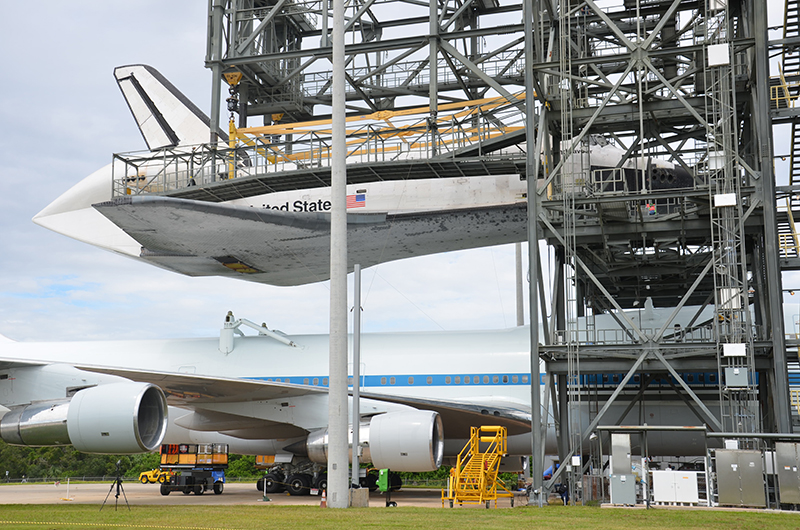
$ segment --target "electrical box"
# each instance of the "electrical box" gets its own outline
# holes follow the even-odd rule
[[[777,471],[780,496],[780,503],[800,505],[800,444],[784,442],[777,442],[775,445],[775,456]]]
[[[689,471],[659,470],[652,471],[653,485],[653,498],[655,502],[674,503],[699,503],[699,497],[697,472]]]
[[[631,465],[630,434],[624,433],[611,433],[611,473],[618,475],[631,474]]]
[[[716,474],[718,498],[719,505],[766,507],[765,484],[761,452],[752,450],[729,450],[718,449],[715,453]]]
[[[610,477],[610,492],[611,504],[620,505],[636,505],[636,480],[634,475],[630,474],[612,474]]]
[[[732,367],[725,367],[725,385],[729,388],[746,388],[748,385],[748,371],[746,368]]]

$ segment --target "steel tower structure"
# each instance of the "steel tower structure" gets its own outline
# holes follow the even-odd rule
[[[426,122],[413,130],[427,138],[427,175],[451,174],[455,167],[481,167],[487,172],[517,171],[528,180],[531,239],[544,238],[553,250],[552,278],[544,278],[542,262],[532,250],[532,313],[543,340],[533,340],[533,355],[546,360],[548,385],[543,415],[556,418],[561,459],[588,452],[589,437],[600,424],[647,423],[647,404],[670,398],[686,407],[688,414],[715,431],[739,433],[792,432],[782,301],[782,270],[798,269],[797,239],[791,214],[799,176],[778,187],[773,166],[773,124],[795,122],[798,72],[796,2],[787,2],[786,17],[796,17],[781,40],[769,42],[765,0],[530,0],[448,0],[432,1],[354,0],[346,4],[346,95],[348,116],[368,115],[386,123],[406,109],[428,107]],[[213,71],[212,121],[218,120],[224,74],[242,73],[229,101],[241,127],[325,120],[330,116],[330,3],[325,0],[210,0],[207,65]],[[440,120],[440,110],[492,96],[506,97],[507,106],[486,106],[459,125],[464,142],[453,140],[451,122]],[[675,310],[659,329],[643,328],[629,310],[651,305]],[[676,328],[672,322],[681,308],[712,307],[712,317],[703,321],[699,310],[689,326]],[[617,147],[621,155],[612,168],[598,163],[596,145]],[[357,178],[402,178],[385,164]],[[771,80],[769,56],[781,56],[783,77]],[[614,314],[616,329],[597,329],[596,316]],[[527,127],[509,127],[503,110],[516,112]],[[482,123],[496,125],[491,134],[481,134]],[[785,201],[792,206],[780,212],[776,205]],[[706,378],[698,390],[694,376]],[[279,138],[290,149],[292,137]],[[522,156],[508,155],[514,145]],[[665,163],[680,171],[664,172]]]

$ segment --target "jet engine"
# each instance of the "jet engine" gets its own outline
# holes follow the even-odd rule
[[[442,462],[444,445],[443,431],[441,417],[434,411],[415,411],[391,412],[372,417],[368,423],[362,423],[359,432],[359,440],[362,450],[361,461],[368,462],[379,468],[388,468],[394,471],[423,472],[439,469]],[[327,463],[328,442],[328,428],[309,433],[305,446],[308,457],[314,462],[323,464]],[[292,446],[286,449],[297,453]]]
[[[79,391],[71,398],[35,402],[11,408],[0,420],[0,438],[12,445],[45,446],[54,445],[72,445],[82,453],[123,454],[148,452],[157,449],[165,436],[168,423],[166,398],[160,388],[148,383],[122,382],[91,387]]]

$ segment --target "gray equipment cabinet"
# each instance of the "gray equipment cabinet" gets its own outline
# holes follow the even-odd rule
[[[780,502],[783,504],[789,504],[800,505],[800,444],[796,443],[778,442],[775,445],[775,454],[780,496]]]
[[[719,505],[766,507],[766,501],[764,485],[764,475],[762,455],[760,451],[750,450],[728,450],[718,449],[715,454],[717,491]]]

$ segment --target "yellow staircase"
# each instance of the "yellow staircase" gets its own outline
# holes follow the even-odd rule
[[[513,493],[509,491],[498,477],[499,468],[501,459],[507,452],[507,432],[505,427],[497,426],[482,426],[478,428],[472,426],[470,440],[458,455],[456,464],[451,470],[447,488],[442,490],[442,503],[448,499],[451,508],[456,502],[460,505],[467,504],[485,504],[489,509],[491,501],[495,501],[495,508],[499,497],[511,497],[513,506]]]

